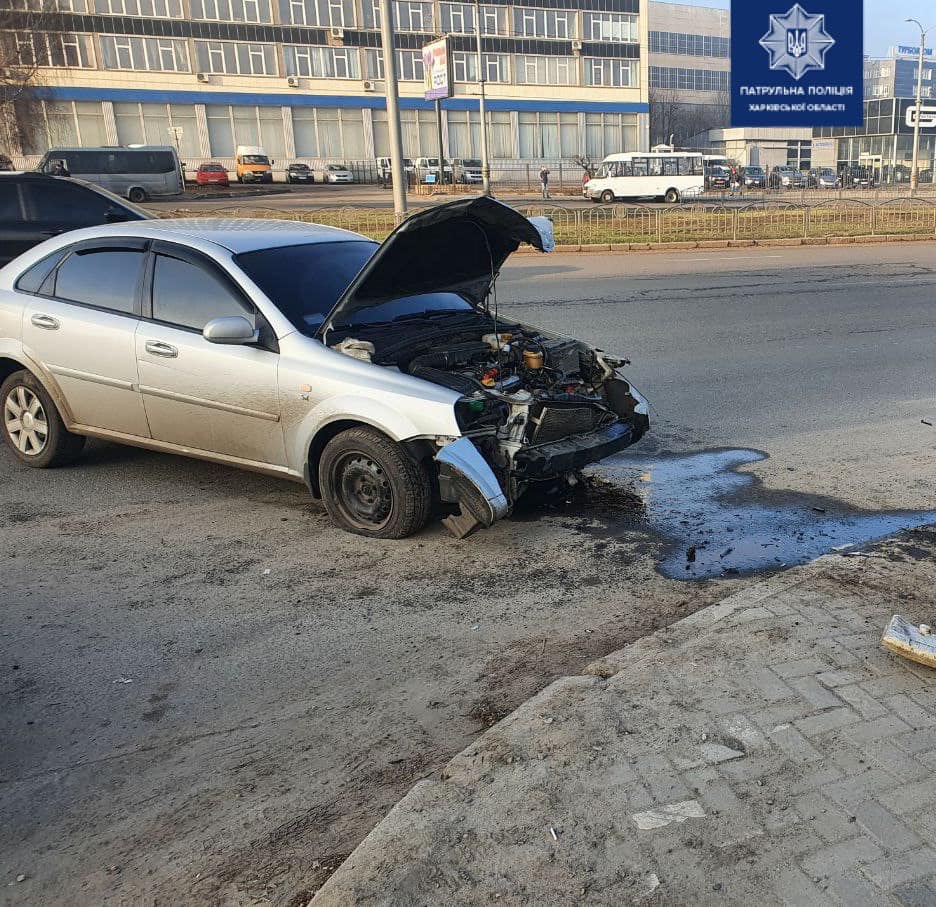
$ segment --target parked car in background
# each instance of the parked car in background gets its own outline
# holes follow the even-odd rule
[[[492,315],[488,305],[496,275],[522,242],[544,251],[552,246],[551,225],[544,218],[535,223],[494,199],[475,196],[415,213],[382,244],[337,228],[281,221],[212,219],[166,220],[93,228],[52,240],[0,271],[0,433],[12,456],[25,466],[47,468],[72,461],[90,436],[176,453],[304,482],[342,529],[373,538],[403,538],[419,530],[435,512],[458,538],[505,517],[521,495],[534,486],[571,484],[577,471],[637,442],[649,428],[648,403],[617,370],[625,361],[577,340]]]
[[[315,182],[314,173],[308,164],[296,162],[288,165],[286,171],[286,179],[288,183],[305,183],[310,184]]]
[[[766,174],[763,168],[757,165],[749,165],[740,168],[739,173],[739,181],[743,189],[747,189],[766,188]]]
[[[834,169],[830,168],[813,168],[808,172],[807,179],[807,188],[826,189],[834,190],[840,188],[840,181],[838,175]]]
[[[269,159],[262,147],[240,145],[236,147],[235,157],[236,177],[238,182],[245,183],[256,182],[269,183],[273,181],[272,166],[274,162]]]
[[[853,189],[869,189],[873,187],[873,182],[870,169],[864,166],[852,166],[843,168],[840,178],[840,183],[842,188]]]
[[[806,179],[804,174],[792,165],[781,165],[773,167],[770,173],[768,183],[769,187],[776,189],[780,188],[787,189],[801,189],[806,188]]]
[[[11,158],[3,154],[0,154],[0,171],[13,171],[14,167]]]
[[[74,229],[91,226],[150,219],[148,213],[99,187],[73,178],[53,177],[38,173],[0,172],[0,268],[34,246],[50,238]],[[99,279],[106,283],[107,276],[102,274]]]
[[[155,198],[183,193],[184,187],[182,167],[175,148],[168,146],[142,146],[138,147],[109,147],[87,148],[59,147],[51,149],[44,155],[37,168],[42,173],[78,177],[138,203]]]
[[[725,190],[730,188],[732,179],[731,169],[725,165],[714,165],[709,168],[708,181],[708,188],[711,190]]]
[[[353,173],[345,164],[339,163],[331,163],[325,165],[321,173],[322,182],[334,184],[349,184],[354,182],[354,177]]]
[[[385,184],[392,183],[392,163],[390,157],[379,157],[375,159],[376,174],[378,183]],[[403,158],[403,169],[408,181],[412,178],[415,168],[413,160],[409,158]]]
[[[415,168],[418,181],[425,184],[439,183],[439,159],[436,157],[418,157],[415,162]],[[452,162],[446,161],[444,168],[444,181],[451,184],[452,178]]]
[[[214,185],[224,187],[230,186],[228,171],[223,165],[217,162],[206,162],[199,165],[195,174],[195,180],[197,185],[202,186]]]
[[[465,184],[479,184],[483,182],[482,169],[482,163],[480,159],[463,159],[457,158],[452,160],[451,165],[454,178],[456,183]]]

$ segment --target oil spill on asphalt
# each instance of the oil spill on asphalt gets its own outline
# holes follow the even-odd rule
[[[737,472],[738,467],[765,459],[767,455],[754,450],[732,449],[677,456],[649,457],[625,455],[591,471],[582,491],[566,504],[565,514],[578,517],[578,529],[608,539],[633,530],[654,534],[664,541],[658,569],[665,576],[676,579],[701,579],[782,569],[806,562],[844,546],[858,547],[902,530],[936,522],[936,511],[859,511],[834,498],[765,489],[755,476]]]

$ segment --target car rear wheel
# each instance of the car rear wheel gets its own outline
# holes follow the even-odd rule
[[[34,468],[49,468],[69,464],[80,454],[85,444],[85,438],[68,432],[54,403],[40,383],[30,372],[23,370],[10,375],[0,388],[0,423],[5,443],[22,463]]]
[[[678,191],[674,188],[670,188],[665,194],[665,201],[670,204],[677,204],[680,200],[680,196]]]
[[[145,190],[140,187],[132,187],[128,193],[128,198],[131,202],[140,203],[146,201],[147,197]]]
[[[319,482],[325,506],[333,520],[342,528],[350,532],[372,538],[401,539],[414,534],[426,524],[430,514],[432,491],[427,471],[404,448],[373,428],[352,428],[339,434],[326,445],[319,464]]]

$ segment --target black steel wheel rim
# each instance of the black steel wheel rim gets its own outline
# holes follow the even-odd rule
[[[383,528],[389,522],[393,509],[393,497],[392,486],[381,464],[370,455],[356,450],[343,455],[335,464],[334,475],[338,505],[346,519],[357,528],[374,530]]]

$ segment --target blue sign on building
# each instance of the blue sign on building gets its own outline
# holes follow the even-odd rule
[[[738,127],[796,126],[801,127],[863,125],[863,0],[743,0],[732,4],[732,125]]]

